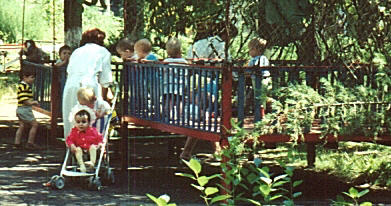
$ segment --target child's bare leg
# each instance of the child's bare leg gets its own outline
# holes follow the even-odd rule
[[[92,166],[94,166],[96,161],[97,147],[96,145],[91,145],[89,149],[90,159]]]
[[[21,138],[25,127],[25,123],[23,121],[19,121],[19,127],[16,132],[15,138],[15,142],[13,142],[17,145],[20,145],[21,143]]]
[[[28,143],[34,144],[35,140],[35,138],[38,126],[38,123],[35,119],[33,122],[32,120],[31,126],[32,126],[29,132]]]
[[[80,147],[76,147],[75,154],[76,159],[80,167],[80,171],[82,172],[86,172],[86,168],[83,160],[83,152],[81,148]]]

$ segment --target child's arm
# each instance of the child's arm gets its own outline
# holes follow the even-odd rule
[[[32,100],[28,99],[30,100],[27,100],[23,101],[23,104],[27,106],[33,106],[31,105],[39,106],[39,105],[38,101]]]

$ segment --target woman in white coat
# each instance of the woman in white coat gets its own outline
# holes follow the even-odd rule
[[[64,89],[62,107],[62,112],[64,127],[64,139],[68,136],[73,126],[69,118],[72,108],[78,103],[77,96],[77,92],[80,87],[93,87],[97,98],[107,99],[108,86],[112,83],[111,58],[111,54],[103,45],[106,33],[96,28],[83,32],[80,47],[75,50],[71,55],[67,69],[67,78]]]

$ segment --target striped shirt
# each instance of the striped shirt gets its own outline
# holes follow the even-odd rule
[[[24,101],[31,100],[33,100],[33,94],[31,86],[27,83],[23,81],[21,81],[18,86],[17,93],[18,106],[25,106]]]

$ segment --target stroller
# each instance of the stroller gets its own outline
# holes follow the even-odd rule
[[[59,175],[54,175],[50,180],[45,186],[49,186],[56,189],[63,189],[65,185],[65,176],[69,177],[74,180],[76,178],[84,178],[87,182],[87,188],[91,190],[96,190],[100,191],[102,188],[102,181],[103,181],[109,184],[114,184],[115,180],[113,171],[109,164],[108,142],[109,138],[114,131],[112,125],[118,118],[114,109],[117,98],[119,91],[118,83],[114,83],[115,90],[112,107],[109,114],[96,120],[93,126],[96,127],[103,137],[103,143],[100,149],[100,154],[94,172],[80,172],[78,166],[71,153],[69,148],[66,149],[66,153],[62,167]],[[69,159],[71,159],[71,165],[67,165]]]

